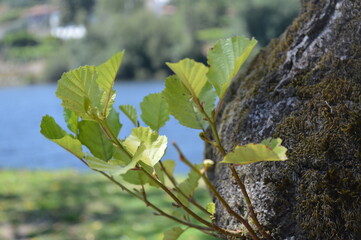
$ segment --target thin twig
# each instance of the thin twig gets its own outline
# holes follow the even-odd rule
[[[229,167],[231,171],[233,176],[240,187],[249,211],[251,217],[254,222],[254,223],[260,232],[263,237],[267,240],[271,239],[271,236],[268,234],[266,232],[258,220],[257,217],[256,213],[255,213],[250,199],[245,186],[242,182],[233,164],[230,164]]]
[[[245,186],[239,177],[237,172],[235,169],[233,164],[230,164],[229,167],[231,171],[233,176],[241,190],[243,195],[252,219],[257,228],[265,239],[270,239],[271,237],[270,235],[266,233],[259,221],[258,221],[256,213],[255,213],[249,196],[246,190]],[[219,151],[222,153],[223,157],[226,156],[226,152],[222,145],[216,128],[216,124],[213,122],[211,123],[210,123],[212,130],[213,134],[215,137]]]
[[[211,228],[201,226],[188,222],[184,221],[173,216],[168,214],[153,204],[151,202],[147,201],[149,207],[153,208],[156,211],[161,215],[170,219],[174,221],[190,227],[195,228],[202,231],[208,231],[206,232],[213,231],[213,229]],[[144,202],[144,199],[140,196],[136,194],[122,184],[116,180],[111,176],[104,172],[95,170],[104,176],[112,182],[123,190],[140,200]]]
[[[173,185],[176,191],[179,193],[184,197],[190,202],[198,208],[205,213],[209,215],[211,215],[212,214],[197,202],[190,196],[188,196],[179,188],[177,183],[174,177],[170,175],[166,169],[165,168],[162,162],[160,160],[160,165],[163,171],[169,179]]]
[[[228,213],[238,219],[247,229],[251,235],[253,239],[258,240],[259,240],[259,238],[250,225],[244,218],[234,211],[233,210],[225,200],[219,193],[214,186],[206,176],[199,171],[184,155],[176,143],[172,143],[178,152],[180,156],[181,161],[182,161],[200,175],[208,187],[221,203],[224,206]]]
[[[240,235],[231,231],[221,228],[216,225],[205,220],[198,215],[186,206],[162,183],[158,180],[156,179],[144,169],[143,170],[143,171],[148,177],[150,179],[160,187],[183,209],[190,215],[198,221],[207,226],[214,229],[215,230],[224,234],[235,236],[239,237]]]

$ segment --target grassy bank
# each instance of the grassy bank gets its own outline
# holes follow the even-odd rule
[[[79,173],[72,171],[58,171],[54,172],[36,171],[7,171],[0,171],[0,239],[63,240],[91,240],[95,239],[112,240],[162,239],[162,232],[173,226],[173,222],[162,217],[154,216],[152,210],[145,207],[141,201],[132,198],[118,188],[107,181],[100,175],[93,173]],[[150,199],[169,212],[175,210],[169,203],[168,199],[163,193],[154,190],[148,192]],[[202,240],[211,238],[195,230],[189,230],[179,239]],[[201,190],[198,194],[204,205],[210,200],[205,190]]]

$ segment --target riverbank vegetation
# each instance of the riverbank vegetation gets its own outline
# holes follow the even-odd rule
[[[0,239],[6,240],[21,239],[52,240],[62,240],[66,239],[79,240],[105,239],[110,240],[131,240],[162,239],[164,230],[176,224],[162,217],[155,217],[152,210],[144,207],[144,203],[133,198],[128,194],[120,191],[117,187],[112,185],[104,178],[95,173],[68,171],[63,170],[54,172],[36,171],[25,171],[1,170],[0,175]],[[160,191],[149,189],[147,195],[155,201],[164,209],[172,210],[174,207],[168,204],[166,195]],[[190,229],[184,233],[180,239],[199,240],[213,239],[200,232]],[[205,188],[200,188],[197,198],[206,203],[210,200]]]

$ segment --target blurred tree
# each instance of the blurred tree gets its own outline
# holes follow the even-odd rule
[[[183,20],[187,27],[187,29],[193,36],[197,31],[208,28],[223,27],[227,27],[228,23],[228,16],[227,18],[228,9],[231,5],[231,1],[227,0],[218,1],[198,0],[172,0],[171,3],[175,5],[178,9],[178,13],[179,18]]]
[[[137,10],[144,8],[145,0],[114,0],[100,1],[98,0],[96,3],[96,15],[103,18],[110,15],[115,14],[123,13],[124,14],[130,14]]]
[[[185,25],[177,19],[170,16],[163,15],[159,16],[146,9],[144,5],[145,1],[141,0],[132,1],[128,0],[109,0],[107,1],[97,1],[94,10],[94,21],[89,28],[87,37],[79,41],[73,41],[69,42],[73,57],[73,66],[77,66],[81,64],[98,64],[107,59],[116,52],[125,49],[126,55],[121,70],[121,76],[128,78],[142,78],[162,77],[167,73],[167,69],[164,63],[167,61],[176,61],[191,54],[193,45],[191,35],[186,34]]]
[[[65,25],[70,24],[87,24],[89,18],[92,12],[95,2],[95,0],[62,0],[61,2],[60,0],[61,16],[61,23]]]
[[[12,47],[20,47],[31,46],[35,46],[39,44],[39,40],[33,35],[27,32],[23,31],[21,32],[7,33],[3,38],[1,42],[0,43],[5,47],[11,48]]]
[[[299,1],[295,0],[287,1],[283,0],[263,1],[264,0],[247,1],[243,1],[239,2],[240,7],[238,7],[237,18],[242,20],[246,26],[246,30],[250,36],[254,37],[257,39],[261,46],[267,45],[270,40],[277,37],[281,34],[297,15],[299,11]]]
[[[14,7],[27,7],[32,6],[37,4],[41,4],[48,3],[51,1],[49,0],[0,0],[0,3],[3,3],[9,6]]]
[[[164,74],[167,69],[164,62],[169,61],[177,61],[182,58],[189,57],[202,62],[206,62],[205,55],[208,45],[220,38],[235,35],[242,35],[257,38],[263,47],[271,38],[276,37],[291,20],[294,15],[298,10],[297,0],[277,0],[271,2],[263,0],[255,0],[251,2],[240,0],[236,2],[229,0],[210,1],[206,0],[171,0],[168,4],[173,5],[176,10],[173,14],[168,15],[155,13],[148,9],[145,0],[109,0],[105,1],[95,0],[65,0],[61,3],[70,10],[64,17],[69,22],[80,22],[88,19],[91,12],[92,17],[89,23],[87,37],[83,39],[70,41],[66,43],[71,51],[70,68],[85,64],[98,64],[104,61],[116,52],[125,49],[126,54],[121,70],[122,76],[128,78],[148,78],[159,77]],[[282,5],[282,9],[277,8]]]

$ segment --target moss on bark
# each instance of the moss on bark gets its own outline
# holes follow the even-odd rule
[[[239,174],[244,180],[262,224],[278,239],[361,239],[361,141],[361,2],[349,0],[302,1],[303,7],[300,15],[282,36],[275,40],[254,59],[246,73],[233,82],[227,96],[219,121],[219,131],[226,150],[231,151],[235,145],[259,141],[270,136],[282,138],[289,149],[287,162],[261,163],[238,167]],[[233,208],[245,213],[243,199],[228,170],[223,164],[217,164],[214,170],[214,183]],[[232,218],[217,204],[216,220],[219,225],[232,229],[241,228],[240,224]],[[210,148],[206,157],[221,160],[216,150]]]

